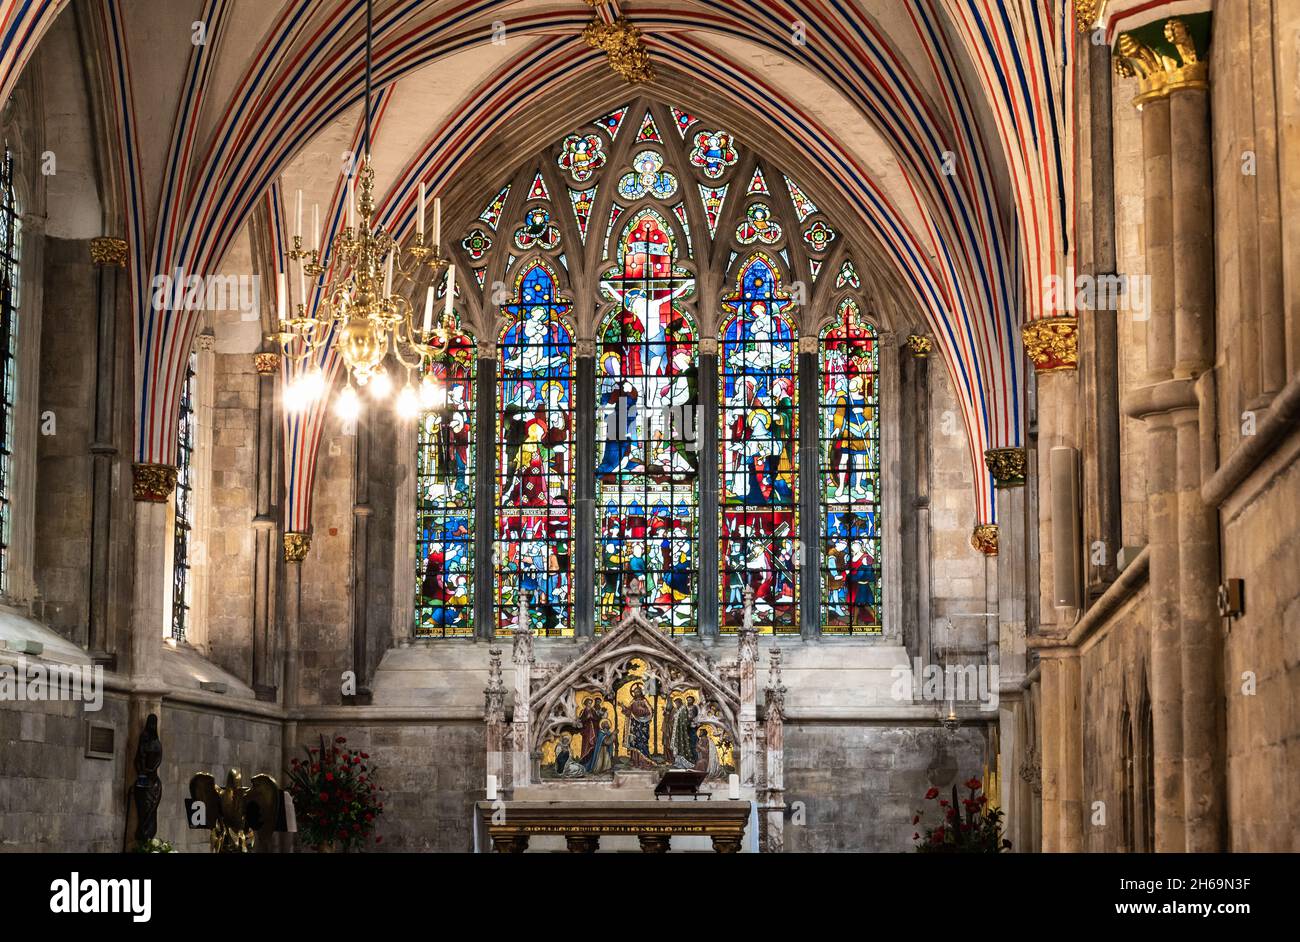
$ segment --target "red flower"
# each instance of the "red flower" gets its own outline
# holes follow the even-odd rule
[[[954,808],[950,807],[946,809],[946,817],[951,820],[956,817],[958,811]]]
[[[981,788],[981,781],[977,778],[973,777],[964,784],[968,789],[977,790]]]
[[[976,804],[980,806],[984,806],[987,802],[986,796],[980,795],[976,800]]]
[[[382,843],[383,837],[381,836],[377,836],[374,843],[378,844]]]
[[[931,842],[934,844],[939,844],[943,843],[945,832],[944,828],[940,827],[935,829],[931,836]]]
[[[328,782],[332,782],[334,779],[333,773],[327,772],[325,775],[325,780]]]
[[[335,742],[341,744],[346,742],[346,738],[341,736],[340,736],[335,739]]]
[[[329,802],[329,797],[328,792],[322,791],[319,796],[322,802]]]
[[[365,819],[368,822],[374,821],[374,817],[373,813],[366,812]]]
[[[939,802],[940,807],[948,807],[949,802],[945,799],[941,799]]]
[[[939,789],[936,787],[932,787],[926,792],[925,797],[927,800],[931,800],[937,797],[939,793]]]
[[[361,752],[360,755],[362,759],[369,759],[369,755],[365,752]]]

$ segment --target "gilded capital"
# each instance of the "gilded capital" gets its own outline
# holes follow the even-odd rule
[[[983,524],[975,526],[971,540],[972,546],[986,556],[996,556],[998,552],[998,526],[994,524]]]
[[[144,502],[165,503],[169,498],[175,489],[177,480],[177,467],[158,464],[134,464],[132,468],[133,476],[133,493],[135,501]]]
[[[985,450],[984,455],[986,466],[993,477],[998,488],[1005,488],[1023,486],[1025,482],[1027,466],[1027,453],[1024,448],[1006,447]]]
[[[110,265],[125,268],[127,264],[127,242],[123,239],[112,237],[97,237],[90,240],[90,251],[92,263],[98,266]]]
[[[1096,27],[1100,19],[1106,0],[1074,0],[1077,32],[1087,33]]]
[[[905,346],[915,358],[922,359],[927,358],[933,349],[933,343],[931,339],[922,335],[912,334],[907,337],[905,341]]]
[[[298,532],[291,531],[283,533],[284,558],[286,562],[302,562],[308,554],[311,544],[311,534],[307,532]]]
[[[1208,36],[1208,14],[1199,14],[1188,18],[1174,17],[1119,34],[1114,50],[1114,67],[1117,74],[1128,77],[1137,76],[1139,91],[1133,102],[1138,107],[1148,101],[1167,97],[1171,92],[1183,89],[1209,89],[1208,63],[1205,48],[1199,49],[1189,19],[1195,21],[1199,31]]]
[[[1077,317],[1056,317],[1036,320],[1025,325],[1022,332],[1025,349],[1037,372],[1042,373],[1077,369],[1078,359]]]
[[[268,375],[278,373],[280,366],[280,354],[273,352],[260,352],[253,355],[256,372],[261,375]]]

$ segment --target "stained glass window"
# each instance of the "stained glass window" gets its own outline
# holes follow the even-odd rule
[[[574,415],[573,332],[565,317],[572,305],[557,295],[555,272],[539,259],[518,274],[513,298],[501,308],[510,321],[500,335],[499,350],[495,573],[496,587],[495,612],[497,633],[508,633],[516,619],[520,592],[528,592],[533,629],[544,636],[573,635],[572,541]]]
[[[794,326],[786,315],[794,302],[782,288],[775,261],[758,252],[741,265],[735,293],[721,299],[728,316],[721,329],[721,483],[720,558],[722,630],[735,630],[742,622],[745,586],[753,588],[755,597],[754,623],[762,633],[798,632],[796,550],[798,531],[795,458],[797,388]]]
[[[449,345],[447,351],[428,364],[421,389],[423,411],[418,424],[416,495],[416,635],[426,637],[460,637],[473,635],[473,525],[475,474],[475,374],[474,341],[459,335]]]
[[[875,633],[881,631],[879,494],[880,440],[878,373],[879,353],[875,329],[862,317],[856,301],[846,298],[839,304],[834,322],[820,333],[819,423],[821,496],[821,625],[823,633]]]
[[[198,355],[191,351],[182,385],[178,425],[177,480],[174,497],[174,518],[172,614],[170,636],[178,642],[185,639],[191,602],[190,560],[189,548],[193,524],[193,455],[195,444],[195,377]]]
[[[21,213],[13,187],[13,162],[11,154],[6,148],[0,168],[0,593],[7,592],[9,585],[9,550],[11,538],[11,493],[14,428],[14,412],[17,388],[17,357],[18,313],[20,306]]]
[[[694,629],[697,588],[698,440],[695,416],[698,402],[697,327],[680,302],[694,292],[695,279],[677,263],[670,223],[654,210],[644,210],[629,221],[618,246],[618,265],[606,273],[599,284],[604,298],[613,304],[598,333],[596,495],[598,555],[597,571],[597,628],[612,628],[624,614],[627,589],[639,586],[648,618],[678,633]]]

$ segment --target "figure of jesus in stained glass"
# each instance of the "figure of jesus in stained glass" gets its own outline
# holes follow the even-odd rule
[[[721,300],[731,315],[722,325],[721,428],[721,578],[723,630],[734,629],[742,623],[744,586],[751,586],[755,594],[755,625],[763,632],[797,631],[796,541],[798,536],[795,474],[796,390],[795,332],[785,313],[794,303],[781,287],[774,261],[758,252],[742,265],[736,293]]]
[[[555,636],[573,634],[572,609],[573,333],[564,316],[572,305],[556,296],[554,272],[538,260],[519,275],[513,300],[502,307],[510,321],[501,334],[499,348],[497,472],[496,631],[509,634],[516,618],[520,593],[528,593],[533,630]]]
[[[695,624],[698,448],[695,422],[698,394],[695,323],[679,303],[694,291],[695,279],[676,263],[670,224],[656,212],[648,209],[630,220],[618,245],[618,263],[600,281],[603,298],[614,305],[605,316],[598,335],[596,508],[598,557],[597,618],[599,629],[617,624],[627,604],[627,588],[638,587],[647,617],[676,631],[693,630]]]
[[[819,406],[820,470],[822,498],[822,567],[821,622],[823,632],[843,633],[880,632],[879,472],[878,351],[875,331],[861,316],[857,303],[847,298],[838,307],[835,321],[822,332],[820,340],[820,401]]]
[[[416,635],[429,637],[471,636],[473,632],[472,582],[473,544],[471,533],[474,498],[474,347],[472,339],[462,335],[453,338],[446,351],[426,366],[427,410],[419,417],[417,449]]]

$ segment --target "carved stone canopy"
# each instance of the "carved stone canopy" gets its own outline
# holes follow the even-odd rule
[[[652,771],[675,767],[702,767],[718,779],[738,767],[741,750],[739,734],[740,696],[737,685],[721,676],[708,663],[694,657],[654,626],[637,606],[630,607],[619,625],[531,692],[530,745],[533,754],[541,758],[543,779],[598,778],[618,768]],[[585,762],[577,755],[557,761],[556,746],[567,753],[579,742],[590,747]],[[593,741],[604,753],[596,754],[590,748]]]

